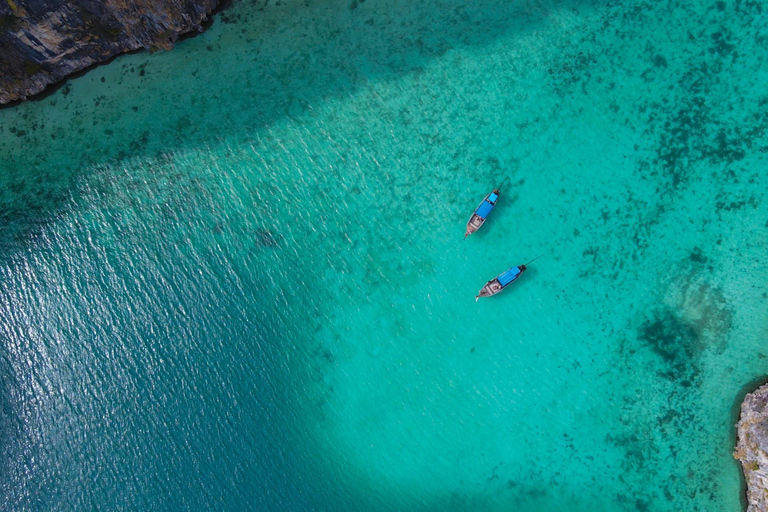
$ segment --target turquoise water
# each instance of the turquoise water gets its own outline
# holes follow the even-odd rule
[[[236,5],[219,15],[210,30],[168,52],[129,55],[87,73],[41,101],[0,111],[0,400],[0,506],[3,510],[580,511],[731,511],[742,507],[739,469],[732,457],[736,402],[768,369],[766,238],[768,226],[766,15],[759,2],[523,2],[281,2]],[[544,253],[515,285],[501,295],[475,303],[474,296],[486,280]],[[505,180],[501,201],[481,231],[462,242],[465,221],[482,197]]]

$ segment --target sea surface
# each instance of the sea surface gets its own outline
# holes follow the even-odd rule
[[[761,1],[435,0],[290,0],[235,2],[207,31],[167,52],[128,54],[66,83],[47,98],[0,110],[0,511],[513,511],[517,512],[740,511],[744,487],[733,452],[738,403],[768,372],[768,5]],[[487,279],[541,255],[524,276],[501,295],[475,302],[474,297]],[[500,202],[481,231],[461,241],[471,210],[495,187],[501,187]]]

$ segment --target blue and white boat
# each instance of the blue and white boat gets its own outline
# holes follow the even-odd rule
[[[477,300],[482,297],[488,297],[497,294],[519,278],[528,268],[526,267],[544,255],[543,254],[522,265],[512,267],[503,273],[486,283],[475,298]]]
[[[477,300],[482,297],[488,297],[501,292],[505,288],[519,278],[527,269],[526,265],[519,265],[511,268],[486,283],[475,298]]]
[[[499,190],[496,189],[489,193],[475,210],[467,223],[465,235],[465,238],[479,229],[483,224],[499,198]]]

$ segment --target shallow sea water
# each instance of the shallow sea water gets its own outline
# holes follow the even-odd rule
[[[74,80],[43,100],[0,111],[0,412],[0,507],[4,510],[83,510],[724,511],[742,508],[739,469],[732,457],[736,404],[768,369],[766,238],[768,226],[766,14],[756,2],[457,2],[235,2],[205,33],[168,52],[127,55]],[[542,254],[525,275],[502,295],[475,303],[474,296],[487,279]],[[484,229],[462,242],[465,220],[486,193],[503,183],[501,200]]]

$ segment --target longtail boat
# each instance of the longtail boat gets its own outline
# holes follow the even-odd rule
[[[480,228],[495,205],[499,197],[499,190],[496,189],[486,196],[480,204],[475,210],[467,223],[466,230],[464,238],[472,234]]]
[[[509,285],[515,281],[527,270],[526,266],[542,256],[538,256],[538,257],[525,264],[513,267],[486,283],[475,298],[477,302],[481,297],[488,297],[499,293],[505,289]]]

